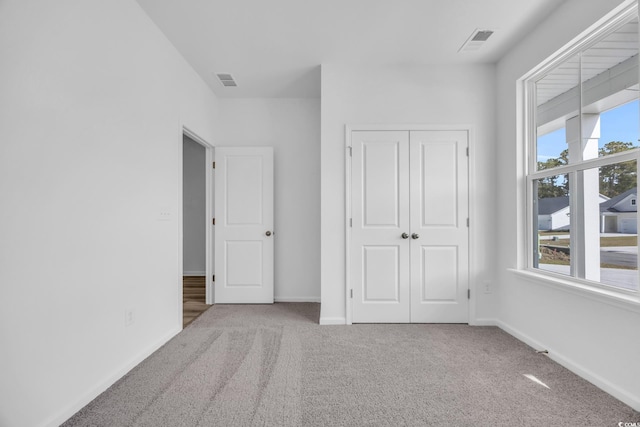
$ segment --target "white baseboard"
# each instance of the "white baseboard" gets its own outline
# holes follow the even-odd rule
[[[320,297],[275,297],[274,300],[276,302],[305,302],[320,303]]]
[[[584,379],[631,407],[636,411],[640,411],[640,398],[629,393],[621,389],[607,380],[581,366],[565,356],[525,334],[498,320],[496,325],[506,332],[523,342],[537,350],[547,350],[549,358]]]
[[[497,319],[493,318],[478,318],[474,320],[469,322],[469,325],[474,326],[498,326],[498,322]]]
[[[321,317],[319,321],[320,326],[321,325],[345,325],[346,323],[346,318],[344,317]]]
[[[203,271],[185,271],[184,273],[183,271],[183,276],[205,276],[207,272]]]
[[[173,329],[154,344],[148,347],[132,358],[121,367],[108,376],[102,381],[84,394],[73,403],[45,422],[41,426],[52,427],[57,427],[67,420],[77,412],[88,404],[131,370],[181,331],[181,329]]]

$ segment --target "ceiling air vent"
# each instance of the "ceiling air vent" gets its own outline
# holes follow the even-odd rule
[[[228,87],[237,87],[237,84],[233,78],[231,74],[225,73],[216,73],[216,75],[219,80],[223,86]]]
[[[489,30],[484,30],[476,29],[460,48],[458,52],[478,50],[489,38],[495,31]]]

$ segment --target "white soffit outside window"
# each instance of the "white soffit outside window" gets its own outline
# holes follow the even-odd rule
[[[631,78],[637,81],[638,65],[638,18],[636,17],[587,49],[581,54],[574,55],[536,81],[537,125],[542,126],[555,120],[577,113],[571,106],[580,98],[578,79],[582,79],[583,103],[583,112],[592,113],[601,112],[620,104],[637,98],[638,83],[627,89],[626,100],[619,95],[606,101],[600,96],[593,103],[589,102],[588,92],[593,89],[600,95],[602,85],[610,85],[615,82],[611,89],[616,92],[613,87],[627,85],[621,80]],[[541,129],[541,133],[552,130],[556,127],[552,125]]]

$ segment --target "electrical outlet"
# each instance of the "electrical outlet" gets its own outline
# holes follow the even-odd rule
[[[134,317],[135,311],[135,310],[131,308],[127,309],[125,309],[125,327],[131,326],[134,322],[135,316]]]

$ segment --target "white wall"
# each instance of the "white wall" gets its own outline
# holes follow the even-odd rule
[[[473,314],[472,322],[481,323],[495,317],[494,295],[476,291],[476,286],[485,281],[492,282],[493,260],[494,204],[495,199],[494,182],[495,71],[492,65],[462,66],[439,66],[371,68],[330,64],[323,64],[322,70],[321,209],[321,277],[322,295],[321,324],[342,324],[345,320],[345,125],[378,124],[422,124],[471,126],[471,212],[471,278]]]
[[[586,292],[571,292],[568,288],[546,283],[538,279],[526,278],[510,270],[524,261],[520,241],[525,234],[524,222],[523,159],[521,134],[515,124],[520,120],[516,113],[518,106],[515,81],[622,2],[618,0],[567,0],[540,26],[501,60],[497,67],[498,95],[498,146],[496,151],[499,163],[497,186],[498,201],[497,210],[502,232],[499,236],[498,267],[500,307],[499,317],[501,326],[535,347],[548,349],[551,357],[577,372],[635,408],[640,410],[640,367],[637,356],[640,352],[638,326],[640,322],[640,308],[627,304],[618,305],[591,298]]]
[[[206,254],[206,193],[206,152],[205,148],[185,135],[183,139],[183,274],[188,275],[204,275],[206,268],[205,258]]]
[[[7,0],[0,2],[0,204],[0,344],[0,426],[56,426],[181,329],[181,291],[178,249],[181,232],[176,216],[179,211],[179,180],[183,124],[210,142],[215,138],[211,120],[216,114],[216,98],[133,0],[66,0],[54,2],[42,0]],[[134,309],[134,324],[125,328],[125,309]],[[170,221],[157,221],[160,211],[171,213]]]
[[[219,130],[218,146],[272,146],[274,150],[275,176],[275,301],[320,301],[320,119],[320,99],[220,99]]]

